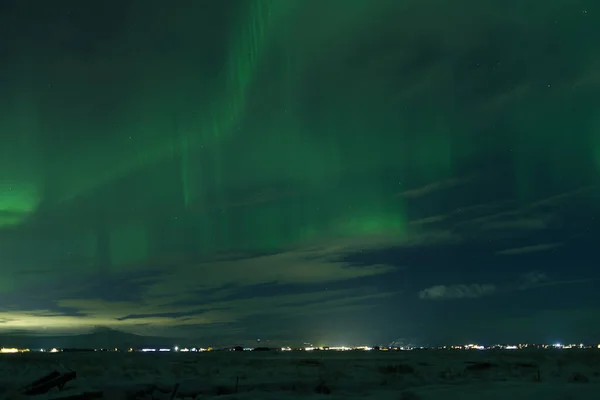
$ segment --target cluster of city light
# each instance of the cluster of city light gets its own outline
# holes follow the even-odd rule
[[[54,353],[59,352],[59,350],[55,348],[53,348],[49,350],[43,349],[31,350],[28,348],[7,348],[4,347],[0,348],[0,354],[4,354],[25,353],[33,351],[42,352],[49,352]]]
[[[408,347],[376,347],[366,346],[356,346],[352,347],[348,346],[309,346],[293,349],[290,347],[282,347],[281,350],[284,351],[290,351],[294,350],[299,351],[367,351],[376,350],[380,351],[401,350],[411,350],[414,348]]]
[[[0,351],[0,353],[16,353],[29,351],[29,349],[25,349],[9,348],[1,348]]]
[[[570,349],[577,348],[581,349],[586,348],[590,348],[593,346],[587,346],[582,343],[576,344],[569,344],[563,345],[559,343],[557,343],[553,345],[553,347],[558,348]],[[600,345],[598,345],[598,348],[600,348]]]
[[[414,347],[408,346],[404,347],[374,346],[376,347],[366,346],[321,346],[307,345],[303,347],[293,348],[288,346],[271,350],[290,351],[379,351],[404,351],[424,349],[451,350],[509,350],[532,349],[591,349],[595,347],[600,348],[600,344],[594,346],[581,343],[577,344],[567,344],[555,343],[553,344],[527,344],[505,345],[499,344],[488,346],[477,344],[456,345],[432,347]],[[142,348],[138,349],[130,348],[126,351],[131,352],[153,353],[180,352],[184,353],[193,352],[206,352],[213,351],[212,347],[205,348],[201,347],[185,348],[180,348],[176,346],[172,348],[165,347],[151,348]],[[44,349],[33,349],[23,348],[1,347],[0,354],[10,354],[32,352],[41,352],[56,353],[64,351],[58,348]],[[255,349],[250,347],[238,348],[244,351],[254,351]],[[95,349],[91,351],[110,351],[106,349]],[[111,351],[119,352],[118,347]],[[228,350],[234,350],[233,347]]]
[[[373,347],[369,346],[356,346],[352,347],[346,346],[318,346],[310,345],[302,347],[294,348],[287,346],[279,348],[280,351],[305,351],[309,352],[316,351],[403,351],[431,349],[438,350],[507,350],[532,349],[590,349],[595,347],[591,345],[577,344],[562,345],[557,343],[552,345],[544,344],[528,344],[506,345],[497,344],[489,346],[470,343],[472,344],[431,347],[423,347],[401,346],[402,347],[377,346]],[[247,347],[242,351],[253,351],[253,348]],[[596,346],[600,349],[600,344]]]
[[[553,344],[528,344],[506,345],[497,344],[495,345],[487,346],[475,344],[457,345],[436,347],[436,349],[470,350],[474,349],[479,350],[497,349],[504,350],[533,349],[590,349],[594,347],[593,345],[586,345],[582,343],[576,344],[567,344],[555,343]],[[596,347],[600,349],[600,343]]]
[[[204,348],[179,348],[177,345],[173,348],[144,348],[137,350],[131,348],[127,351],[132,352],[138,351],[143,352],[185,352],[183,353],[192,352],[202,352],[213,351],[212,347]]]

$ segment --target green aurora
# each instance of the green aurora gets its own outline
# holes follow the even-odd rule
[[[303,1],[248,1],[231,17],[237,25],[224,40],[227,51],[215,75],[191,67],[202,63],[202,47],[140,69],[139,65],[114,72],[104,88],[83,72],[78,76],[54,76],[45,91],[17,86],[7,97],[14,108],[6,110],[1,131],[10,133],[1,156],[3,191],[0,210],[2,226],[35,224],[40,215],[67,219],[65,230],[88,230],[92,236],[98,228],[95,214],[109,227],[110,243],[132,240],[132,244],[111,244],[111,249],[137,248],[139,262],[148,256],[153,227],[157,220],[178,217],[172,228],[190,231],[189,245],[204,253],[236,248],[273,250],[327,231],[349,236],[380,232],[404,234],[409,216],[401,199],[393,198],[393,180],[403,187],[447,179],[461,173],[464,166],[500,151],[512,151],[515,195],[522,202],[536,198],[535,177],[543,167],[551,178],[564,183],[576,176],[593,180],[598,172],[600,134],[589,85],[577,79],[593,79],[598,60],[590,50],[594,41],[572,44],[569,36],[555,44],[553,60],[570,57],[570,67],[544,66],[544,59],[536,60],[545,71],[535,71],[536,54],[525,54],[552,43],[541,43],[547,10],[523,10],[531,14],[519,20],[505,11],[493,16],[483,5],[470,11],[472,16],[512,25],[531,36],[514,54],[498,54],[498,66],[491,69],[501,79],[496,88],[478,88],[486,72],[477,71],[475,59],[468,59],[471,46],[479,44],[467,31],[454,34],[443,43],[432,43],[427,27],[412,31],[410,38],[388,36],[374,29],[384,15],[398,15],[405,24],[411,11],[421,13],[421,6],[408,2],[401,7],[394,1],[329,3],[317,12]],[[574,41],[581,33],[583,16],[573,13],[563,23]],[[457,100],[481,89],[495,95],[478,104],[456,104]],[[393,43],[399,51],[359,53],[378,41]],[[407,78],[388,82],[385,68],[395,67]],[[177,34],[200,34],[185,19]],[[104,51],[117,59],[130,45],[122,45]],[[468,76],[457,76],[459,65],[474,62]],[[91,68],[92,60],[72,60],[73,68]],[[338,191],[338,186],[348,179],[356,181],[350,192]],[[569,3],[559,1],[551,12],[557,17]],[[571,80],[551,74],[565,68],[574,76]],[[487,122],[481,124],[482,115],[499,119],[496,129]],[[425,47],[401,52],[403,42]],[[453,28],[450,21],[433,29],[443,32]],[[37,71],[31,71],[20,79],[26,83]],[[489,30],[491,45],[499,33]],[[223,216],[219,211],[225,208],[236,208]],[[360,40],[372,29],[375,37]],[[137,77],[123,85],[128,73]],[[140,40],[132,31],[129,41]],[[172,18],[187,18],[177,12]]]
[[[43,14],[61,14],[42,4],[28,26],[17,26],[0,16],[0,26],[8,27],[17,39],[6,48],[0,99],[0,251],[9,270],[36,270],[42,262],[50,266],[73,260],[73,271],[117,273],[168,260],[193,263],[231,252],[270,253],[311,245],[327,239],[383,236],[399,242],[415,235],[414,220],[424,217],[421,205],[401,193],[458,177],[481,179],[489,171],[500,171],[497,185],[507,200],[522,205],[586,185],[595,185],[600,177],[600,52],[599,6],[595,2],[566,0],[539,1],[333,0],[318,3],[300,0],[230,0],[230,6],[182,0],[186,7],[167,9],[159,1],[127,2],[115,12],[97,2],[89,10],[66,1],[78,19],[43,39],[27,33],[37,23],[39,36],[49,28],[40,22]],[[449,199],[433,196],[426,199],[428,214],[444,213]],[[475,189],[462,195],[466,205],[478,204],[481,194]],[[32,239],[46,237],[36,257],[30,257]],[[18,278],[6,278],[0,285],[0,290],[15,287]],[[98,34],[109,21],[113,32]],[[28,275],[28,283],[43,279]]]

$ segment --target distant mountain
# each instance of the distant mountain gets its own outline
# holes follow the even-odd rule
[[[76,335],[46,336],[36,336],[20,334],[4,335],[0,335],[0,347],[13,348],[28,348],[32,349],[39,348],[97,348],[117,348],[122,349],[148,347],[165,347],[169,348],[176,345],[183,346],[191,345],[188,340],[183,340],[172,338],[138,335],[108,328],[100,327],[89,333]]]

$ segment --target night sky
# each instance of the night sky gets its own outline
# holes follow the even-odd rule
[[[419,343],[600,341],[599,249],[600,237],[600,3],[596,0],[99,0],[0,0],[0,328],[3,332],[76,333],[102,326],[140,334],[231,340],[309,341],[324,344],[385,343],[401,338]]]

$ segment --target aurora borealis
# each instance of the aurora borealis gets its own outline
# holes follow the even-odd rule
[[[0,327],[5,331],[80,332],[99,325],[138,333],[248,339],[259,337],[315,341],[382,340],[411,337],[421,340],[589,340],[600,334],[596,281],[600,152],[600,3],[590,0],[453,1],[443,0],[271,0],[83,1],[0,0],[0,153]]]

